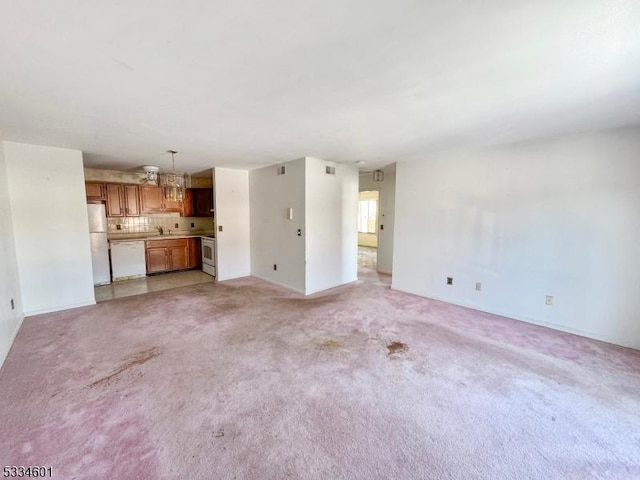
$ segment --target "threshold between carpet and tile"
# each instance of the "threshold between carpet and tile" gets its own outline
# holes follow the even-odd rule
[[[0,455],[3,465],[50,465],[57,479],[323,479],[640,479],[640,352],[456,306],[390,290],[390,278],[363,267],[358,283],[307,297],[253,278],[188,286],[107,301],[88,307],[27,318],[0,373]]]

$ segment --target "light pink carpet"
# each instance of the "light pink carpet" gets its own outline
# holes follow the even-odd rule
[[[0,465],[50,465],[59,479],[465,479],[640,479],[640,352],[618,347],[394,291],[389,289],[389,279],[364,269],[361,282],[307,299],[255,279],[179,288],[26,319],[0,375]]]

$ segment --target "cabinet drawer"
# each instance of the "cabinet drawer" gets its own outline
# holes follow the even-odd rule
[[[147,248],[153,248],[174,247],[185,247],[188,245],[188,241],[187,237],[182,239],[147,239]]]

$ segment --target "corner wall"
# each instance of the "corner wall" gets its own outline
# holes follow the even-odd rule
[[[559,137],[520,143],[466,153],[451,153],[417,161],[397,164],[397,188],[393,288],[631,347],[640,348],[640,203],[640,128],[626,128],[584,135]],[[555,297],[553,306],[544,305],[547,294]],[[446,276],[454,277],[454,285],[446,286]],[[482,282],[482,291],[475,291],[475,282]]]
[[[8,189],[8,184],[4,154],[3,142],[0,142],[0,366],[2,365],[10,349],[16,334],[24,317],[21,297],[15,248],[13,226]],[[10,306],[13,299],[13,308]]]
[[[249,171],[251,231],[251,269],[252,275],[283,285],[303,293],[305,292],[305,238],[297,235],[297,229],[305,231],[305,162],[307,161],[303,158],[285,163],[286,173],[278,176],[276,165]],[[293,208],[293,219],[287,219],[287,208]],[[272,269],[277,264],[277,270]]]
[[[82,151],[32,145],[4,141],[4,150],[17,265],[25,316],[66,309],[95,303],[92,274],[91,255],[82,158]]]
[[[310,294],[357,280],[357,226],[358,204],[358,172],[355,168],[341,164],[336,164],[313,158],[307,156],[306,161],[305,190],[306,230],[304,234],[306,249],[306,293]],[[335,166],[335,175],[329,175],[325,173],[326,166]]]

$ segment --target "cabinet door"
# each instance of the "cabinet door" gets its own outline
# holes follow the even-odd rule
[[[140,197],[141,211],[144,213],[148,213],[161,212],[163,209],[163,192],[160,187],[143,185],[139,187],[140,193]]]
[[[140,205],[139,194],[139,187],[136,185],[124,185],[125,214],[126,216],[133,217],[140,215],[140,210],[139,203]]]
[[[98,202],[106,200],[105,183],[89,182],[85,182],[86,196],[88,203],[94,202]]]
[[[164,206],[163,210],[169,212],[182,212],[183,206],[183,202],[181,201],[172,201],[168,199],[164,198]]]
[[[125,211],[123,190],[122,185],[116,184],[106,184],[107,199],[106,203],[107,217],[121,217],[125,216]]]
[[[186,238],[181,245],[177,246],[167,247],[169,251],[170,263],[170,269],[173,270],[185,269],[189,267],[189,251],[187,239]]]
[[[183,202],[183,206],[182,217],[191,217],[195,216],[194,209],[194,202],[193,189],[185,189],[185,192]]]
[[[211,210],[213,207],[213,190],[209,188],[200,188],[198,189],[194,189],[193,197],[194,207],[194,216],[199,217],[211,217]]]
[[[189,242],[189,268],[195,268],[200,267],[201,263],[201,239],[198,237],[188,238]]]
[[[168,262],[168,252],[166,248],[162,247],[158,248],[147,248],[146,253],[147,273],[155,273],[165,271],[169,269]]]

